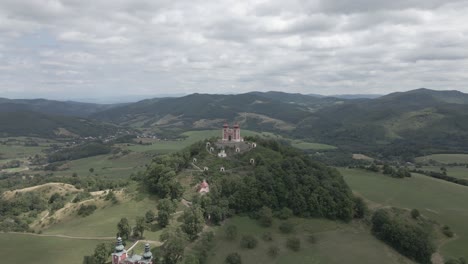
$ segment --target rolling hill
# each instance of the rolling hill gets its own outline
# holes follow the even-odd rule
[[[244,94],[230,95],[194,94],[177,98],[149,99],[100,112],[91,116],[97,119],[127,125],[139,123],[144,127],[169,127],[173,126],[185,128],[211,128],[218,127],[226,120],[231,121],[235,120],[241,123],[245,128],[252,129],[277,130],[289,130],[294,129],[294,125],[318,109],[340,102],[341,100],[334,98],[323,99],[311,96],[273,92],[264,93],[254,92]]]
[[[85,103],[70,101],[60,101],[41,99],[12,99],[0,98],[0,113],[11,112],[22,112],[26,111],[43,113],[48,114],[59,115],[74,116],[85,117],[97,112],[113,108],[114,107],[119,106],[119,104],[101,104]]]
[[[326,143],[331,142],[338,146],[361,151],[369,151],[399,155],[406,153],[411,155],[424,151],[432,152],[443,151],[465,151],[468,147],[468,95],[457,91],[436,91],[425,89],[420,89],[402,93],[395,93],[371,100],[351,100],[339,105],[328,107],[314,113],[300,122],[295,131],[296,136],[306,137]]]
[[[79,117],[64,116],[52,115],[34,112],[0,112],[0,137],[15,136],[30,136],[47,138],[51,138],[61,136],[68,137],[85,136],[103,136],[111,134],[115,134],[118,130],[117,126]]]

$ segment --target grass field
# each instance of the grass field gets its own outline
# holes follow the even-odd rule
[[[457,235],[456,239],[452,240],[441,247],[441,253],[446,257],[463,257],[468,259],[468,202],[468,187],[463,186],[417,174],[413,174],[412,178],[398,179],[371,172],[355,169],[347,169],[341,168],[340,171],[344,176],[344,178],[353,190],[367,199],[373,204],[384,206],[392,206],[411,209],[415,208],[421,211],[422,214],[443,224],[447,224]]]
[[[228,220],[228,224],[236,225],[239,233],[238,238],[234,241],[229,241],[223,238],[222,227],[217,233],[215,247],[207,263],[212,264],[223,263],[227,255],[233,252],[239,253],[242,258],[242,263],[247,264],[270,263],[284,264],[345,263],[379,263],[383,264],[398,263],[413,263],[401,256],[371,235],[368,230],[359,223],[346,224],[323,219],[304,219],[296,218],[291,220],[295,225],[295,232],[291,234],[283,234],[278,231],[280,220],[276,219],[274,225],[269,228],[260,227],[257,222],[246,217],[235,217]],[[258,240],[258,246],[254,249],[244,249],[239,246],[240,237],[247,234],[254,235]],[[297,236],[301,241],[301,251],[293,252],[285,246],[286,241],[289,236]],[[267,254],[269,246],[278,246],[280,250],[278,257],[272,257]],[[263,240],[262,235],[266,232],[272,232],[274,241],[268,242]],[[308,238],[312,233],[316,239],[315,243],[308,242]]]
[[[96,245],[103,242],[98,240],[79,240],[63,238],[47,237],[41,237],[22,234],[8,234],[0,233],[1,263],[24,263],[47,264],[78,263],[82,263],[83,256],[92,254]]]
[[[131,153],[124,156],[113,159],[111,159],[112,155],[102,155],[70,161],[66,165],[69,169],[62,172],[57,172],[57,174],[62,174],[71,175],[76,172],[80,176],[92,175],[89,171],[90,167],[94,169],[93,175],[96,174],[100,177],[104,176],[118,178],[128,178],[132,174],[144,169],[144,165],[150,162],[152,158],[142,153]]]
[[[71,236],[110,237],[115,236],[117,232],[117,223],[124,217],[128,218],[131,226],[134,226],[136,217],[145,215],[146,211],[151,210],[156,211],[156,207],[157,203],[155,199],[151,198],[145,198],[140,201],[132,200],[125,200],[116,205],[112,205],[102,209],[96,210],[92,215],[85,217],[76,216],[72,219],[68,219],[60,223],[55,224],[50,228],[42,232],[45,234],[58,234]],[[158,240],[159,238],[160,232],[145,231],[145,238],[152,240]]]
[[[445,167],[447,170],[447,175],[450,176],[461,179],[468,179],[468,168],[465,166],[445,166]],[[420,168],[419,169],[427,171],[441,172],[440,168],[442,168],[439,166],[423,166]]]
[[[434,155],[430,155],[416,158],[417,163],[418,162],[429,162],[429,160],[433,160],[443,164],[454,163],[459,163],[468,164],[468,154],[432,154]]]

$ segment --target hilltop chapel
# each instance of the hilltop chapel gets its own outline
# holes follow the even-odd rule
[[[243,141],[243,139],[240,134],[240,128],[237,122],[231,129],[227,123],[226,122],[223,126],[222,135],[222,141],[225,142],[239,142]]]
[[[143,254],[142,255],[132,254],[134,253],[128,254],[128,253],[124,246],[120,237],[118,237],[114,253],[112,253],[112,264],[153,264],[153,259],[152,252],[151,254],[149,243],[145,244],[145,249]]]

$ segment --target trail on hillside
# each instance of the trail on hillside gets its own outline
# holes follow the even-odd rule
[[[59,234],[40,234],[32,233],[14,232],[4,232],[2,233],[10,234],[14,234],[25,235],[41,237],[52,237],[63,238],[72,239],[91,240],[112,240],[116,238],[114,237],[87,237],[89,236],[83,237],[71,236]]]

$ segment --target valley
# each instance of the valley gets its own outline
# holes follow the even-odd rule
[[[103,242],[109,246],[114,243],[119,221],[126,217],[131,228],[149,211],[158,215],[163,198],[175,199],[167,225],[163,227],[155,220],[147,223],[143,236],[126,239],[127,247],[139,240],[149,242],[155,255],[164,253],[165,233],[175,232],[183,227],[186,211],[200,207],[205,221],[200,238],[186,241],[184,256],[203,257],[205,263],[222,263],[230,253],[237,252],[244,263],[416,263],[376,237],[371,230],[372,215],[380,209],[400,208],[409,215],[410,210],[417,209],[422,219],[430,223],[430,238],[436,247],[432,262],[437,264],[451,258],[467,258],[468,234],[465,224],[468,219],[467,206],[468,154],[463,153],[464,145],[455,145],[467,136],[459,129],[451,137],[441,132],[440,125],[464,127],[463,114],[465,101],[453,101],[451,96],[431,93],[425,102],[410,102],[404,110],[390,111],[392,102],[401,102],[425,90],[406,94],[389,95],[382,98],[357,100],[265,93],[223,96],[195,94],[189,97],[147,100],[137,103],[102,107],[94,106],[89,111],[58,116],[48,111],[30,113],[4,114],[8,125],[0,130],[0,188],[2,195],[0,244],[7,248],[12,256],[21,254],[22,245],[34,248],[31,254],[48,248],[49,254],[36,263],[60,263],[72,259],[77,263],[92,255],[97,245]],[[211,152],[205,142],[216,142],[221,136],[220,128],[226,119],[239,123],[250,150],[239,153],[232,147],[226,146],[227,158],[219,158],[220,144]],[[352,194],[363,199],[370,209],[363,218],[352,217],[344,208],[357,202],[345,202]],[[271,207],[274,215],[272,225],[265,227],[259,224],[257,212],[262,204]],[[304,196],[283,194],[289,191],[300,191],[304,186],[287,189],[298,180],[315,187]],[[205,179],[215,188],[209,195],[198,196],[197,187]],[[246,249],[241,244],[242,236],[251,235],[258,241],[255,249]],[[225,228],[234,225],[239,235],[233,240],[225,239]],[[295,215],[281,220],[277,215],[282,207],[289,207]],[[297,251],[288,248],[290,238],[299,239],[301,248]],[[284,176],[308,175],[309,179],[288,179],[287,183],[278,184]],[[423,137],[415,138],[413,133],[432,127]],[[289,234],[279,228],[286,223],[294,228]],[[443,236],[445,224],[453,233],[453,237]],[[154,180],[158,177],[167,177],[164,187]],[[259,200],[256,204],[245,201],[246,197]],[[401,170],[409,172],[411,177],[398,175]],[[339,182],[331,185],[323,184],[327,179]],[[268,183],[274,191],[261,191]],[[438,110],[425,110],[429,103]],[[252,147],[252,141],[262,145],[257,149]],[[259,188],[256,195],[247,186]],[[391,120],[384,116],[387,111],[392,112]],[[27,123],[37,115],[40,121]],[[392,173],[384,175],[386,167],[391,168]],[[340,188],[329,194],[326,188]],[[144,243],[139,243],[137,249],[142,252]],[[414,225],[428,227],[415,220]],[[264,237],[267,233],[273,238],[268,241]],[[39,108],[27,106],[29,112]],[[333,203],[321,200],[335,198]],[[438,112],[441,108],[445,111],[443,117]],[[303,197],[295,201],[289,197]],[[79,103],[73,111],[79,111]],[[28,104],[23,102],[17,108]],[[325,189],[316,188],[322,184]]]

